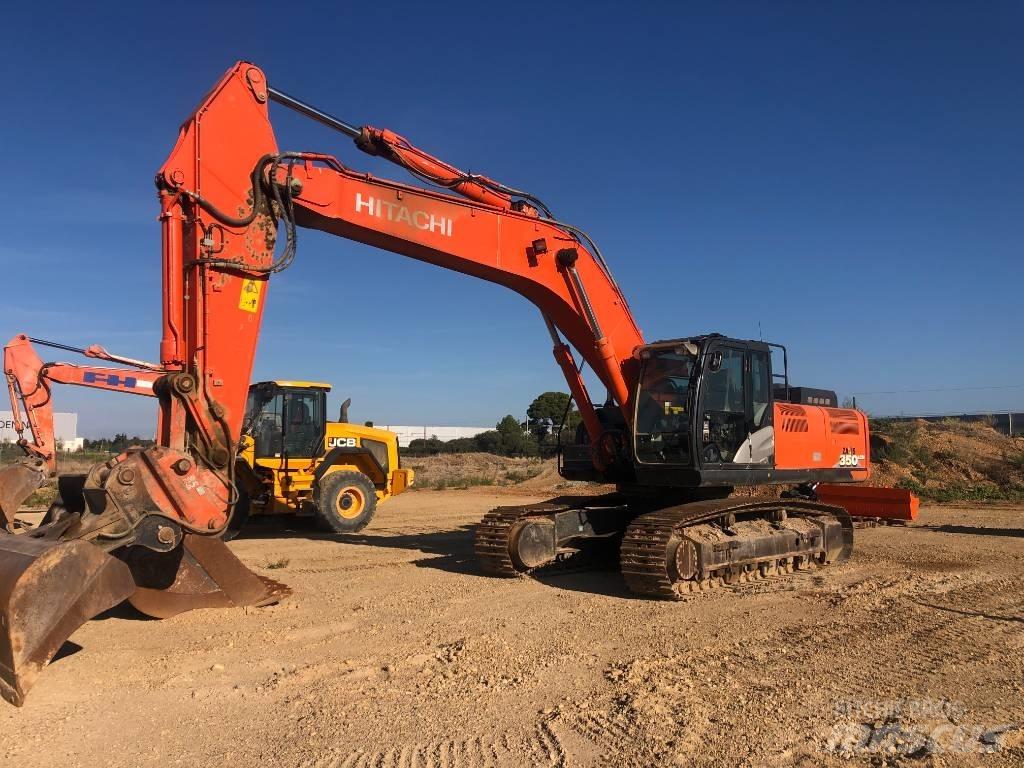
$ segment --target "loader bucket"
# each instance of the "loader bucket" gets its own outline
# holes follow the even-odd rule
[[[141,612],[156,618],[168,618],[182,612],[198,608],[261,606],[279,602],[292,592],[286,585],[258,575],[247,568],[219,538],[190,534],[184,536],[183,545],[168,553],[156,553],[135,548],[124,555],[138,587],[130,599],[131,604]]]
[[[118,604],[134,592],[135,586],[129,568],[94,545],[83,541],[47,541],[23,535],[0,535],[0,697],[17,706],[22,706],[26,694],[43,668],[73,632],[92,617]]]

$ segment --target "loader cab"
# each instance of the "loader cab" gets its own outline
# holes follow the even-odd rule
[[[326,396],[331,387],[326,383],[291,381],[268,381],[251,385],[248,396],[243,432],[253,439],[254,459],[316,458],[323,453],[326,424]]]
[[[776,345],[711,335],[656,343],[639,350],[641,369],[635,403],[633,442],[637,480],[651,484],[681,486],[726,485],[752,476],[750,469],[770,469],[774,464],[773,383],[777,377],[788,386],[784,348],[780,347],[783,372],[774,378],[772,372],[772,347]]]

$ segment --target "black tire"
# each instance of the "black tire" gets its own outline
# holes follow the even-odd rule
[[[368,525],[374,515],[377,500],[374,486],[368,477],[358,471],[338,471],[326,475],[318,484],[316,496],[317,517],[320,528],[337,533],[348,533],[360,531]]]
[[[240,486],[238,489],[238,499],[236,503],[230,520],[221,535],[221,539],[226,542],[234,540],[239,534],[246,523],[250,515],[251,505],[251,500],[249,496]]]

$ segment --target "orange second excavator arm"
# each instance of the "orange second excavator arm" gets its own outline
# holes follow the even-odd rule
[[[145,362],[112,355],[98,345],[78,349],[30,338],[21,333],[10,340],[2,351],[3,368],[12,409],[13,426],[19,436],[18,443],[30,460],[0,469],[0,523],[8,532],[14,529],[16,510],[25,496],[41,486],[46,478],[56,473],[56,440],[51,385],[57,383],[154,397],[154,384],[163,373]],[[32,341],[45,346],[56,346],[88,357],[140,366],[132,369],[81,365],[58,362],[44,363],[33,347]]]
[[[22,435],[27,428],[32,437],[31,442],[22,436],[20,444],[26,452],[43,460],[49,473],[54,473],[56,445],[51,387],[52,382],[145,396],[154,396],[154,383],[164,373],[151,368],[115,368],[57,362],[44,363],[32,346],[33,341],[45,346],[54,344],[30,338],[22,334],[11,339],[3,349],[3,366],[11,403],[15,431]],[[88,357],[146,365],[142,362],[113,356],[97,345],[84,349],[75,349],[60,345],[56,345]]]

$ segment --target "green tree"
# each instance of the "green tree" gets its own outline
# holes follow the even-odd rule
[[[427,438],[421,438],[413,439],[405,451],[407,455],[414,456],[412,455],[420,456],[433,455],[445,452],[445,443],[434,436]]]
[[[534,425],[534,421],[550,420],[552,427],[551,431],[556,433],[561,425],[563,417],[565,417],[565,428],[570,434],[574,435],[581,418],[579,411],[573,406],[566,417],[566,410],[570,402],[570,395],[564,392],[550,391],[537,396],[527,410],[527,414],[531,421],[531,429]],[[549,432],[546,428],[542,431],[532,429],[541,439]]]
[[[474,438],[479,451],[494,454],[501,454],[502,450],[502,437],[500,433],[495,430],[489,430],[478,435]]]
[[[567,393],[555,391],[548,391],[537,396],[528,408],[527,413],[531,420],[536,419],[550,419],[559,425],[571,398]]]
[[[513,415],[506,415],[495,427],[501,438],[501,451],[504,455],[515,456],[531,456],[537,454],[537,445],[524,431],[519,421]]]
[[[480,451],[479,442],[476,437],[465,437],[451,440],[444,443],[445,447],[445,452],[456,453],[467,453]]]

